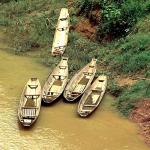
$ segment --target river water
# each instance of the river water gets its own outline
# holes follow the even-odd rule
[[[1,39],[0,44],[0,149],[3,150],[68,150],[149,150],[142,137],[138,133],[138,129],[135,124],[131,123],[126,119],[122,117],[115,111],[111,105],[114,100],[114,98],[109,95],[106,95],[101,105],[92,116],[86,119],[82,119],[76,114],[77,104],[71,104],[65,103],[61,100],[57,103],[49,107],[42,107],[40,115],[37,121],[31,128],[27,129],[23,128],[18,122],[17,114],[17,110],[19,102],[19,98],[22,90],[25,84],[30,77],[38,77],[42,84],[47,76],[51,68],[48,68],[38,63],[36,59],[27,57],[20,56],[16,56],[7,52],[8,46]]]

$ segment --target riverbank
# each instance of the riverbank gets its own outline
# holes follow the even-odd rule
[[[134,109],[130,115],[130,119],[136,123],[137,123],[140,129],[140,134],[144,136],[145,138],[146,143],[150,146],[150,99],[145,99],[143,100],[136,105],[136,109]]]

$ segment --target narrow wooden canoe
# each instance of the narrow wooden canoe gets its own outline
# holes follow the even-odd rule
[[[52,56],[62,55],[64,52],[66,48],[68,41],[69,25],[69,16],[68,9],[66,8],[62,8],[60,14],[56,28],[56,29],[53,42],[52,49]]]
[[[81,96],[90,85],[94,78],[96,71],[96,61],[97,61],[96,59],[92,59],[92,61],[83,68],[76,73],[70,81],[65,89],[64,94],[65,99],[70,102],[75,100]]]
[[[36,78],[31,78],[27,83],[25,86],[21,96],[20,102],[18,110],[18,117],[23,126],[30,126],[35,122],[38,117],[40,112],[41,102],[41,86],[39,80]]]
[[[43,102],[49,104],[56,100],[59,96],[63,93],[64,89],[65,88],[68,81],[68,58],[64,57],[63,57],[59,64],[57,66],[52,72],[49,76],[46,82],[45,83],[45,84],[42,91],[42,98]]]
[[[86,90],[81,99],[78,105],[78,113],[81,117],[85,117],[91,114],[99,105],[103,97],[106,90],[107,82],[107,77],[103,75],[101,76],[99,76],[90,87]]]

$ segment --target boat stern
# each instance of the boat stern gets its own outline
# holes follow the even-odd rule
[[[43,102],[47,104],[51,104],[56,98],[52,96],[44,96],[42,99]]]
[[[56,47],[52,49],[52,56],[56,56],[63,55],[64,52],[66,48],[65,46],[58,46],[60,47]]]
[[[32,119],[22,119],[21,122],[24,127],[30,127],[32,125],[33,121]]]
[[[86,117],[90,115],[91,111],[89,110],[80,109],[79,111],[78,109],[78,114],[82,117]]]
[[[77,94],[65,92],[64,96],[67,101],[72,102],[76,100],[78,97],[79,99],[80,94],[78,92]]]

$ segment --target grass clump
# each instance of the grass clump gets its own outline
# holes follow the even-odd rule
[[[38,48],[48,48],[46,47],[51,46],[50,43],[52,43],[53,38],[56,24],[61,6],[65,3],[62,1],[59,2],[59,5],[56,6],[57,0],[52,1],[50,0],[32,0],[34,1],[26,0],[20,0],[18,1],[11,1],[8,3],[4,4],[0,6],[1,10],[0,17],[1,15],[0,23],[1,25],[8,26],[8,32],[12,34],[10,35],[13,37],[12,41],[13,45],[15,54],[21,54],[19,53],[30,51],[31,49]],[[55,8],[58,7],[57,9]]]
[[[130,112],[134,109],[137,103],[138,102],[144,98],[146,98],[150,97],[150,82],[145,80],[143,80],[133,85],[133,86],[126,89],[124,91],[121,96],[119,96],[115,104],[117,108],[123,115],[128,116]]]
[[[122,87],[118,86],[118,84],[113,80],[109,80],[108,85],[108,87],[107,88],[109,93],[116,97],[120,96],[125,88],[126,87]]]
[[[139,33],[131,36],[129,36],[125,39],[121,40],[113,45],[113,50],[110,50],[110,54],[108,55],[106,59],[106,63],[110,63],[111,61],[111,67],[114,71],[115,70],[120,73],[123,72],[121,73],[131,74],[139,72],[143,70],[146,72],[149,70],[150,62],[150,50],[149,46],[150,42],[149,37],[150,39],[150,34],[143,34]]]

